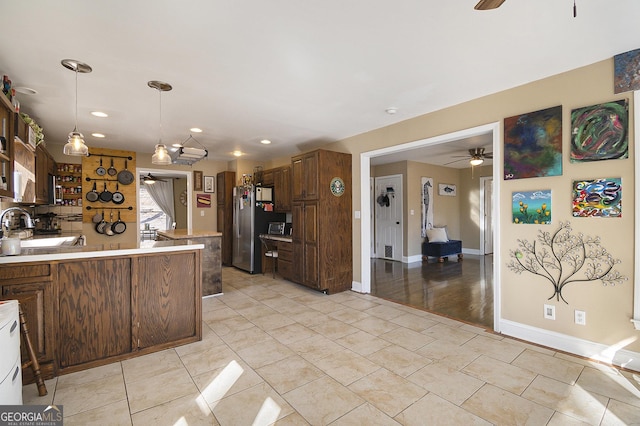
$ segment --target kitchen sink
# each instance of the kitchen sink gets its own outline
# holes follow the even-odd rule
[[[21,247],[26,248],[48,247],[65,246],[72,246],[78,243],[79,236],[67,236],[63,237],[55,237],[37,238],[21,240],[20,243]]]

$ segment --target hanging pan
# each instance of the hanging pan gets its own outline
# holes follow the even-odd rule
[[[92,222],[98,224],[96,223],[100,223],[104,219],[102,214],[96,211],[96,212],[92,218]]]
[[[105,232],[105,228],[107,224],[107,223],[104,218],[104,209],[101,216],[102,218],[96,225],[95,230],[100,234],[104,234]]]
[[[96,174],[99,176],[104,176],[107,172],[107,171],[103,166],[103,159],[104,158],[100,157],[100,164],[98,168],[96,170]]]
[[[121,234],[125,232],[127,227],[125,221],[124,223],[121,219],[120,211],[118,211],[118,220],[114,223],[112,224],[111,229],[112,230],[114,234]]]
[[[117,175],[117,171],[115,167],[114,166],[113,158],[111,158],[111,163],[109,168],[108,168],[107,172],[109,175],[110,176],[115,176]]]
[[[125,198],[123,194],[119,191],[119,183],[116,183],[116,190],[112,195],[112,202],[118,205],[122,204],[125,200]]]
[[[134,182],[134,176],[132,172],[131,172],[127,169],[128,165],[127,160],[125,160],[125,168],[118,173],[117,178],[120,184],[127,185],[128,185]]]
[[[92,202],[98,201],[99,197],[99,195],[96,189],[96,181],[95,183],[94,181],[92,190],[87,193],[86,196],[87,201]]]
[[[111,192],[107,190],[107,185],[105,181],[104,183],[104,187],[103,191],[99,194],[99,200],[102,202],[108,202],[112,200],[112,194]]]

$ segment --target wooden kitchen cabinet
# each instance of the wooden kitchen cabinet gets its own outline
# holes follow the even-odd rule
[[[195,296],[200,279],[192,272],[199,270],[200,258],[192,253],[149,256],[144,256],[137,259],[138,276],[145,277],[137,286],[134,327],[135,331],[134,339],[137,344],[136,350],[147,348],[196,336],[201,319],[197,315],[198,310],[195,304],[201,303],[200,298]]]
[[[286,212],[291,212],[292,205],[291,204],[291,166],[285,166],[274,169],[273,175],[274,177],[274,198],[275,202],[274,211],[288,213]]]
[[[55,194],[50,194],[49,179],[55,179],[55,176],[57,168],[55,161],[45,147],[42,144],[37,146],[36,151],[36,159],[35,157],[36,170],[35,174],[36,178],[36,204],[48,204]],[[77,184],[81,187],[81,182]]]
[[[352,252],[351,189],[351,155],[332,151],[318,150],[292,158],[293,201],[292,206],[292,232],[293,248],[292,277],[293,281],[324,292],[331,293],[347,290],[352,286]]]
[[[0,282],[2,299],[14,299],[19,301],[26,318],[30,339],[40,365],[43,378],[48,379],[55,376],[55,350],[54,315],[55,303],[53,275],[54,267],[48,264],[38,263],[27,266],[0,266]],[[31,369],[23,369],[23,383],[30,383],[34,382],[33,374]],[[21,344],[21,362],[29,361],[29,357],[25,347]]]
[[[278,249],[278,255],[277,266],[278,272],[284,279],[292,281],[293,267],[293,244],[290,242],[278,241],[277,245]]]
[[[228,266],[232,266],[233,246],[232,248],[233,241],[232,237],[233,227],[233,189],[235,185],[235,172],[229,171],[225,171],[217,174],[217,231],[222,233],[222,264]]]
[[[62,369],[129,353],[133,350],[132,343],[131,300],[132,292],[131,267],[132,258],[104,258],[60,263],[58,274],[59,296],[59,343],[57,349],[59,364]]]
[[[0,147],[0,197],[14,198],[13,185],[14,133],[14,122],[15,116],[13,107],[8,99],[4,94],[0,93],[0,135],[4,138]]]

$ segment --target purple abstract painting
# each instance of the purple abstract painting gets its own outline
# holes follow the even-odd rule
[[[562,175],[562,106],[558,106],[504,119],[504,141],[505,145],[504,160],[504,175],[506,180],[536,177],[557,176]]]

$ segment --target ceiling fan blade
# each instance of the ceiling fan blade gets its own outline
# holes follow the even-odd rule
[[[489,10],[494,9],[499,7],[503,4],[505,0],[481,0],[475,5],[474,9],[479,10]]]
[[[493,159],[493,153],[487,153],[483,156],[488,159]]]
[[[460,159],[445,163],[442,165],[444,166],[458,162],[467,160],[470,158],[467,156],[465,156],[465,158]]]

